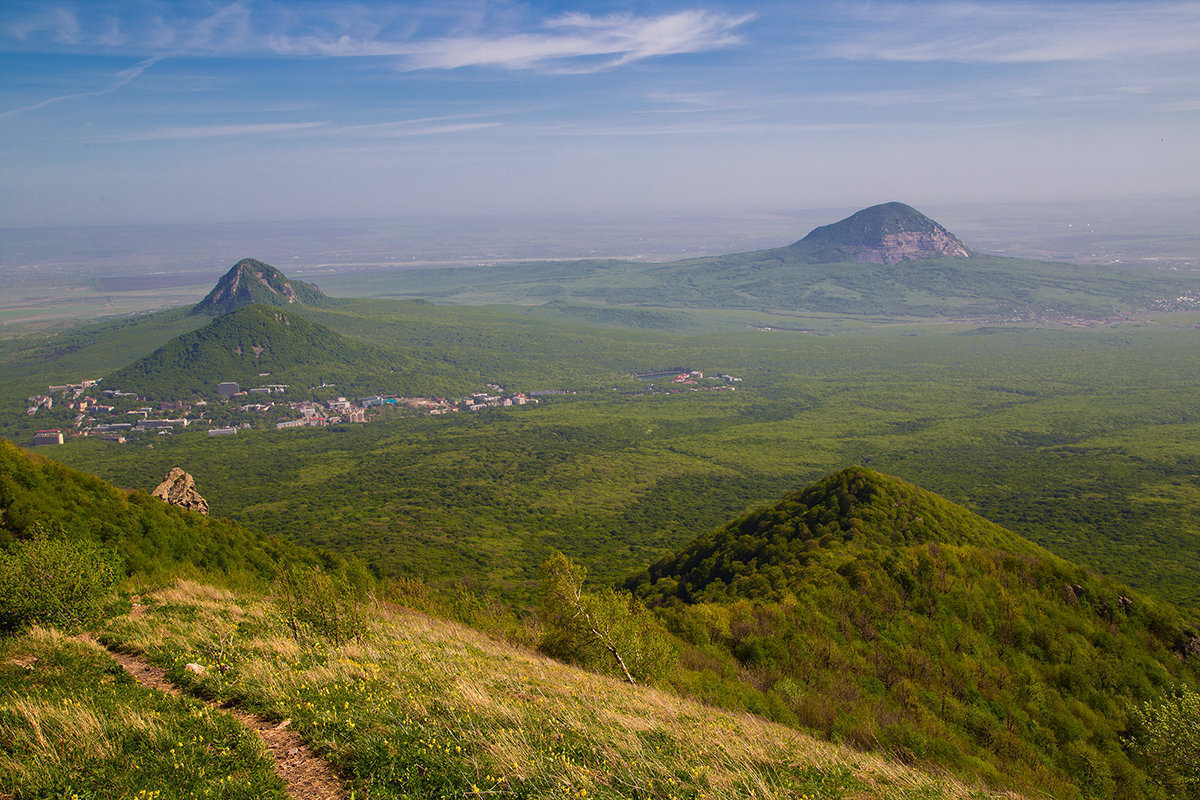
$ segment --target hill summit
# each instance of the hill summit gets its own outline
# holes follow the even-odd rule
[[[297,280],[291,280],[275,267],[251,258],[246,258],[237,262],[217,283],[213,290],[190,311],[194,315],[219,316],[251,304],[282,306],[295,304],[324,305],[328,298],[316,286]]]
[[[927,760],[962,776],[1056,798],[1162,797],[1135,755],[1122,746],[1138,704],[1159,701],[1171,685],[1195,686],[1200,679],[1196,620],[1070,562],[942,497],[894,477],[852,466],[705,535],[628,582],[676,634],[758,688],[775,693],[802,725],[865,747],[883,747],[911,760]]]
[[[890,202],[863,209],[840,221],[816,228],[792,247],[812,248],[821,262],[851,261],[892,265],[907,261],[916,261],[944,257],[967,258],[971,255],[963,243],[943,226],[908,205],[898,202]]]

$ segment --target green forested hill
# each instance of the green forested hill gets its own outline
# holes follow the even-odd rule
[[[803,723],[869,747],[880,743],[903,754],[1055,797],[1164,797],[1125,750],[1133,706],[1162,696],[1174,686],[1200,683],[1198,621],[1072,564],[934,494],[867,468],[850,468],[834,474],[768,508],[753,511],[658,562],[630,583],[676,633],[716,661],[734,658],[744,680],[783,699]]]
[[[319,562],[316,552],[276,538],[266,538],[231,521],[209,517],[168,504],[142,491],[123,491],[102,480],[25,451],[5,439],[0,439],[0,549],[16,538],[28,538],[39,527],[53,534],[100,543],[115,550],[123,557],[126,571],[145,575],[166,574],[188,568],[210,574],[242,575],[271,579],[278,563],[292,561]]]
[[[247,386],[262,382],[318,384],[323,380],[351,385],[368,382],[367,376],[387,372],[397,365],[398,358],[350,340],[291,311],[268,306],[249,305],[218,318],[203,328],[176,337],[149,355],[121,369],[105,380],[105,385],[159,399],[169,399],[214,393],[217,382],[235,381]]]

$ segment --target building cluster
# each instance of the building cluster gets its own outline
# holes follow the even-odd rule
[[[672,384],[684,384],[697,385],[706,380],[704,372],[697,370],[693,370],[686,372],[682,372],[674,376],[671,380]],[[742,378],[726,374],[722,374],[715,378],[708,378],[707,381],[719,380],[729,384],[742,381]]]
[[[673,394],[685,391],[698,392],[736,391],[734,384],[742,382],[743,378],[723,373],[715,376],[707,375],[701,370],[677,368],[637,374],[632,376],[647,383],[645,391],[630,393],[636,395],[644,395]]]
[[[272,384],[243,390],[236,382],[222,381],[214,389],[223,402],[216,407],[221,411],[213,417],[222,423],[208,429],[208,437],[232,435],[250,427],[249,421],[228,424],[232,412],[261,416],[277,410],[275,429],[322,427],[344,423],[366,423],[369,408],[404,407],[432,415],[538,403],[538,399],[519,392],[507,393],[497,384],[487,384],[487,390],[459,399],[375,395],[350,399],[343,397],[325,401],[309,400],[288,402],[272,397],[287,392],[289,385]],[[139,433],[166,435],[195,423],[214,424],[206,416],[209,410],[207,401],[171,400],[134,408],[123,402],[121,411],[101,400],[137,397],[134,393],[109,389],[99,393],[85,393],[97,385],[98,380],[87,380],[77,384],[49,387],[49,393],[29,398],[29,415],[54,407],[58,397],[59,406],[75,411],[72,435],[97,437],[108,441],[125,442],[128,435]],[[36,433],[34,445],[62,444],[63,429],[44,429]]]
[[[27,414],[32,416],[42,409],[49,410],[53,408],[55,395],[59,395],[68,406],[74,408],[77,404],[94,402],[92,397],[82,397],[86,391],[99,383],[100,379],[85,379],[78,383],[54,386],[48,386],[48,393],[29,397],[28,401]]]

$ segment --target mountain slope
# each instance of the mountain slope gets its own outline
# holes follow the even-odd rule
[[[182,583],[143,596],[148,612],[140,618],[114,621],[102,639],[124,651],[142,652],[205,697],[244,706],[275,719],[287,719],[318,754],[326,755],[355,797],[397,797],[425,800],[448,797],[551,798],[708,798],[712,800],[781,800],[806,797],[827,800],[989,798],[995,795],[870,754],[832,744],[752,716],[727,712],[654,688],[630,685],[560,664],[481,633],[384,602],[370,605],[365,637],[346,643],[293,639],[280,604],[265,596]],[[204,620],[209,628],[238,630],[237,651],[224,669],[210,669],[198,678],[179,668],[205,651],[212,635],[194,619]]]
[[[365,375],[389,369],[395,359],[355,342],[292,312],[262,305],[250,305],[218,318],[203,328],[176,337],[149,355],[119,370],[106,380],[105,385],[164,399],[213,394],[217,383],[227,381],[250,385],[264,381],[263,373],[269,373],[271,383],[351,382]]]
[[[207,296],[192,308],[192,315],[206,314],[214,317],[229,313],[239,308],[253,304],[280,306],[289,306],[294,304],[311,305],[327,305],[329,299],[316,287],[298,280],[290,280],[279,270],[269,265],[247,257],[238,262],[222,277]]]
[[[1130,708],[1161,697],[1172,684],[1200,684],[1200,645],[1196,621],[1061,559],[951,502],[904,482],[867,469],[851,467],[787,497],[773,507],[751,512],[652,566],[630,584],[657,609],[669,628],[713,657],[728,659],[757,687],[775,692],[805,724],[868,746],[881,743],[913,758],[1026,790],[1038,788],[1058,797],[1163,796],[1121,744],[1130,731]]]
[[[318,561],[314,552],[275,538],[269,539],[229,521],[210,517],[167,504],[145,492],[125,492],[102,480],[25,451],[9,441],[0,438],[0,549],[15,539],[29,538],[37,527],[62,531],[69,537],[93,541],[114,549],[122,556],[126,571],[145,575],[168,574],[183,567],[221,573],[253,575],[270,580],[278,562]]]

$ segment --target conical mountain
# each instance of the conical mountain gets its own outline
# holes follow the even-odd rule
[[[191,310],[193,315],[206,314],[210,316],[219,316],[251,304],[286,306],[295,304],[312,305],[326,305],[329,299],[317,287],[301,281],[289,279],[276,268],[251,258],[247,258],[239,261],[219,280],[213,290]]]
[[[945,257],[967,258],[971,255],[963,243],[943,226],[908,205],[898,202],[890,202],[863,209],[840,221],[816,228],[791,247],[809,249],[813,263],[851,261],[864,263],[891,264]]]
[[[196,395],[212,395],[217,383],[229,381],[253,387],[263,382],[310,385],[324,381],[342,383],[389,368],[392,360],[374,349],[353,341],[321,325],[309,321],[294,312],[263,305],[249,305],[220,317],[201,329],[178,336],[154,352],[113,374],[104,384],[152,397],[168,399]]]
[[[837,473],[699,538],[675,555],[664,558],[630,583],[673,631],[698,649],[690,658],[726,674],[735,674],[771,698],[777,716],[868,747],[881,746],[969,777],[1051,797],[1167,797],[1129,746],[1135,708],[1167,698],[1173,686],[1200,687],[1200,621],[1066,561],[942,497],[880,472],[854,467]]]

